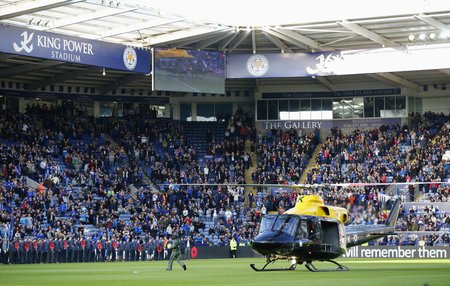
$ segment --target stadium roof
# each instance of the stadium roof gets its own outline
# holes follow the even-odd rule
[[[8,24],[80,37],[149,48],[154,46],[214,50],[222,50],[229,53],[285,53],[394,47],[450,42],[450,1],[415,0],[343,1],[324,0],[308,1],[284,1],[268,7],[260,1],[192,1],[82,0],[0,0],[0,22]],[[150,88],[149,77],[131,76],[127,72],[108,71],[108,77],[102,77],[98,69],[70,64],[57,64],[50,61],[0,54],[3,78],[11,77],[38,85],[37,81],[57,83],[59,79],[74,84],[86,83],[86,79],[90,79],[88,84],[101,87],[131,85],[142,88]],[[450,70],[435,70],[386,74],[374,79],[389,82],[396,86],[448,83]],[[362,75],[347,77],[332,77],[330,84],[351,79],[361,80],[363,76],[367,81],[374,80],[373,76]],[[18,64],[25,65],[29,67],[13,74],[9,69]],[[300,81],[313,82],[318,80],[309,78]],[[30,65],[42,67],[30,71]]]

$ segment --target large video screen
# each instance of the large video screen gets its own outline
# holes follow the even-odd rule
[[[223,52],[213,51],[190,50],[162,48],[153,48],[153,80],[152,84],[154,90],[201,93],[221,94],[225,94],[225,56]]]

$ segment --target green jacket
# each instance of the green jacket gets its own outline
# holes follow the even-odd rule
[[[179,239],[174,239],[172,243],[172,255],[175,255],[180,254],[180,244]]]

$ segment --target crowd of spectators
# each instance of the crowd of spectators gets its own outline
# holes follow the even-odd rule
[[[288,184],[297,183],[306,167],[315,148],[319,140],[320,135],[316,131],[313,135],[312,133],[303,134],[302,130],[298,131],[293,129],[286,131],[279,129],[274,129],[269,131],[268,135],[261,138],[258,143],[256,148],[258,167],[252,175],[254,182],[261,184]]]
[[[164,259],[166,255],[165,243],[173,233],[182,234],[187,245],[228,245],[230,238],[234,235],[240,243],[246,244],[252,239],[261,216],[269,212],[282,212],[294,206],[297,196],[308,191],[277,191],[258,194],[245,194],[243,186],[218,186],[213,184],[245,184],[245,171],[256,164],[256,170],[252,175],[255,183],[284,185],[298,182],[320,137],[317,129],[314,133],[292,130],[271,130],[267,136],[256,139],[256,133],[251,124],[252,117],[240,111],[231,118],[223,141],[216,143],[213,137],[209,143],[210,156],[200,160],[194,147],[188,145],[181,122],[168,119],[158,119],[142,114],[131,114],[123,118],[93,118],[69,103],[59,106],[28,106],[25,114],[0,115],[0,148],[1,164],[0,207],[0,233],[2,250],[10,246],[13,262],[47,262]],[[412,132],[397,126],[369,131],[356,130],[348,135],[337,129],[323,143],[321,153],[317,159],[318,166],[308,177],[308,183],[375,182],[387,182],[388,175],[396,182],[445,180],[449,170],[440,158],[448,145],[448,129],[444,126],[435,137],[428,131],[443,121],[441,116],[425,114]],[[383,211],[383,191],[377,187],[367,188],[330,188],[319,190],[326,203],[345,207],[350,210],[353,223],[366,224],[382,223],[386,215]],[[438,230],[449,222],[445,214],[422,214],[404,213],[399,229],[423,231]],[[244,145],[249,141],[256,147],[257,161],[253,162]],[[147,179],[156,185],[165,184],[160,193],[151,188],[138,187]],[[442,185],[429,186],[432,194],[443,194]],[[31,186],[26,177],[38,182],[38,186]],[[404,152],[400,145],[410,146]],[[209,187],[188,184],[209,184]],[[437,238],[445,241],[449,236]],[[442,196],[431,196],[443,200]]]
[[[445,123],[450,118],[442,114],[426,113],[422,116],[416,117],[417,130],[409,129],[405,126],[383,126],[379,129],[365,130],[357,129],[346,134],[337,128],[333,129],[330,135],[324,140],[319,154],[316,159],[317,165],[307,176],[307,183],[340,183],[357,182],[372,183],[409,182],[414,181],[419,182],[444,181],[448,172],[445,167],[442,157],[449,143],[448,130]],[[443,126],[437,136],[434,135]]]
[[[379,183],[379,186],[372,186],[368,192],[384,192],[386,187],[382,184],[405,182],[443,182],[448,180],[450,165],[442,157],[449,145],[449,131],[446,123],[449,117],[442,114],[426,113],[422,116],[416,116],[414,123],[416,129],[408,130],[406,126],[383,126],[378,129],[373,129],[369,131],[357,129],[347,133],[335,128],[322,144],[319,154],[316,158],[316,166],[307,175],[306,183],[312,184],[361,183]],[[405,197],[409,200],[415,200],[414,194],[417,187],[431,201],[447,201],[448,189],[446,184],[432,184],[412,185],[406,186],[406,193]],[[400,193],[405,194],[405,190]]]

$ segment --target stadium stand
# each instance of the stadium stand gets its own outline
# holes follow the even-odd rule
[[[0,134],[2,139],[0,147],[2,162],[0,197],[0,231],[3,237],[12,236],[11,261],[15,263],[37,263],[126,260],[164,259],[168,256],[163,242],[174,233],[180,233],[196,245],[227,245],[231,236],[235,235],[241,244],[247,244],[254,234],[261,216],[269,212],[281,212],[293,206],[297,197],[309,190],[276,190],[253,193],[236,186],[190,186],[184,184],[195,183],[245,183],[245,173],[251,163],[246,158],[245,141],[249,141],[256,145],[258,170],[253,174],[255,182],[285,184],[297,183],[315,147],[320,143],[317,134],[289,131],[273,130],[256,141],[254,129],[246,118],[251,117],[239,111],[228,125],[222,122],[206,124],[218,133],[206,134],[205,141],[192,141],[201,131],[184,132],[196,128],[174,120],[132,115],[122,119],[89,117],[73,106],[35,106],[28,106],[25,114],[10,114],[1,118]],[[448,162],[442,159],[447,149],[449,137],[447,125],[448,117],[441,114],[426,113],[423,117],[417,117],[416,128],[411,130],[397,126],[387,126],[369,131],[355,130],[347,134],[337,128],[322,142],[320,155],[314,159],[319,164],[308,176],[308,183],[374,182],[446,180],[449,176]],[[399,239],[389,237],[383,244],[448,243],[449,209],[436,203],[448,201],[448,184],[426,186],[412,194],[410,205],[405,205],[398,226],[398,231],[411,231]],[[352,222],[358,224],[376,224],[385,220],[384,203],[385,190],[381,187],[359,188],[324,188],[319,191],[327,203],[347,207],[351,212]],[[171,184],[157,192],[144,183],[145,175],[155,187],[162,183]],[[204,130],[207,125],[202,124],[198,130]]]

